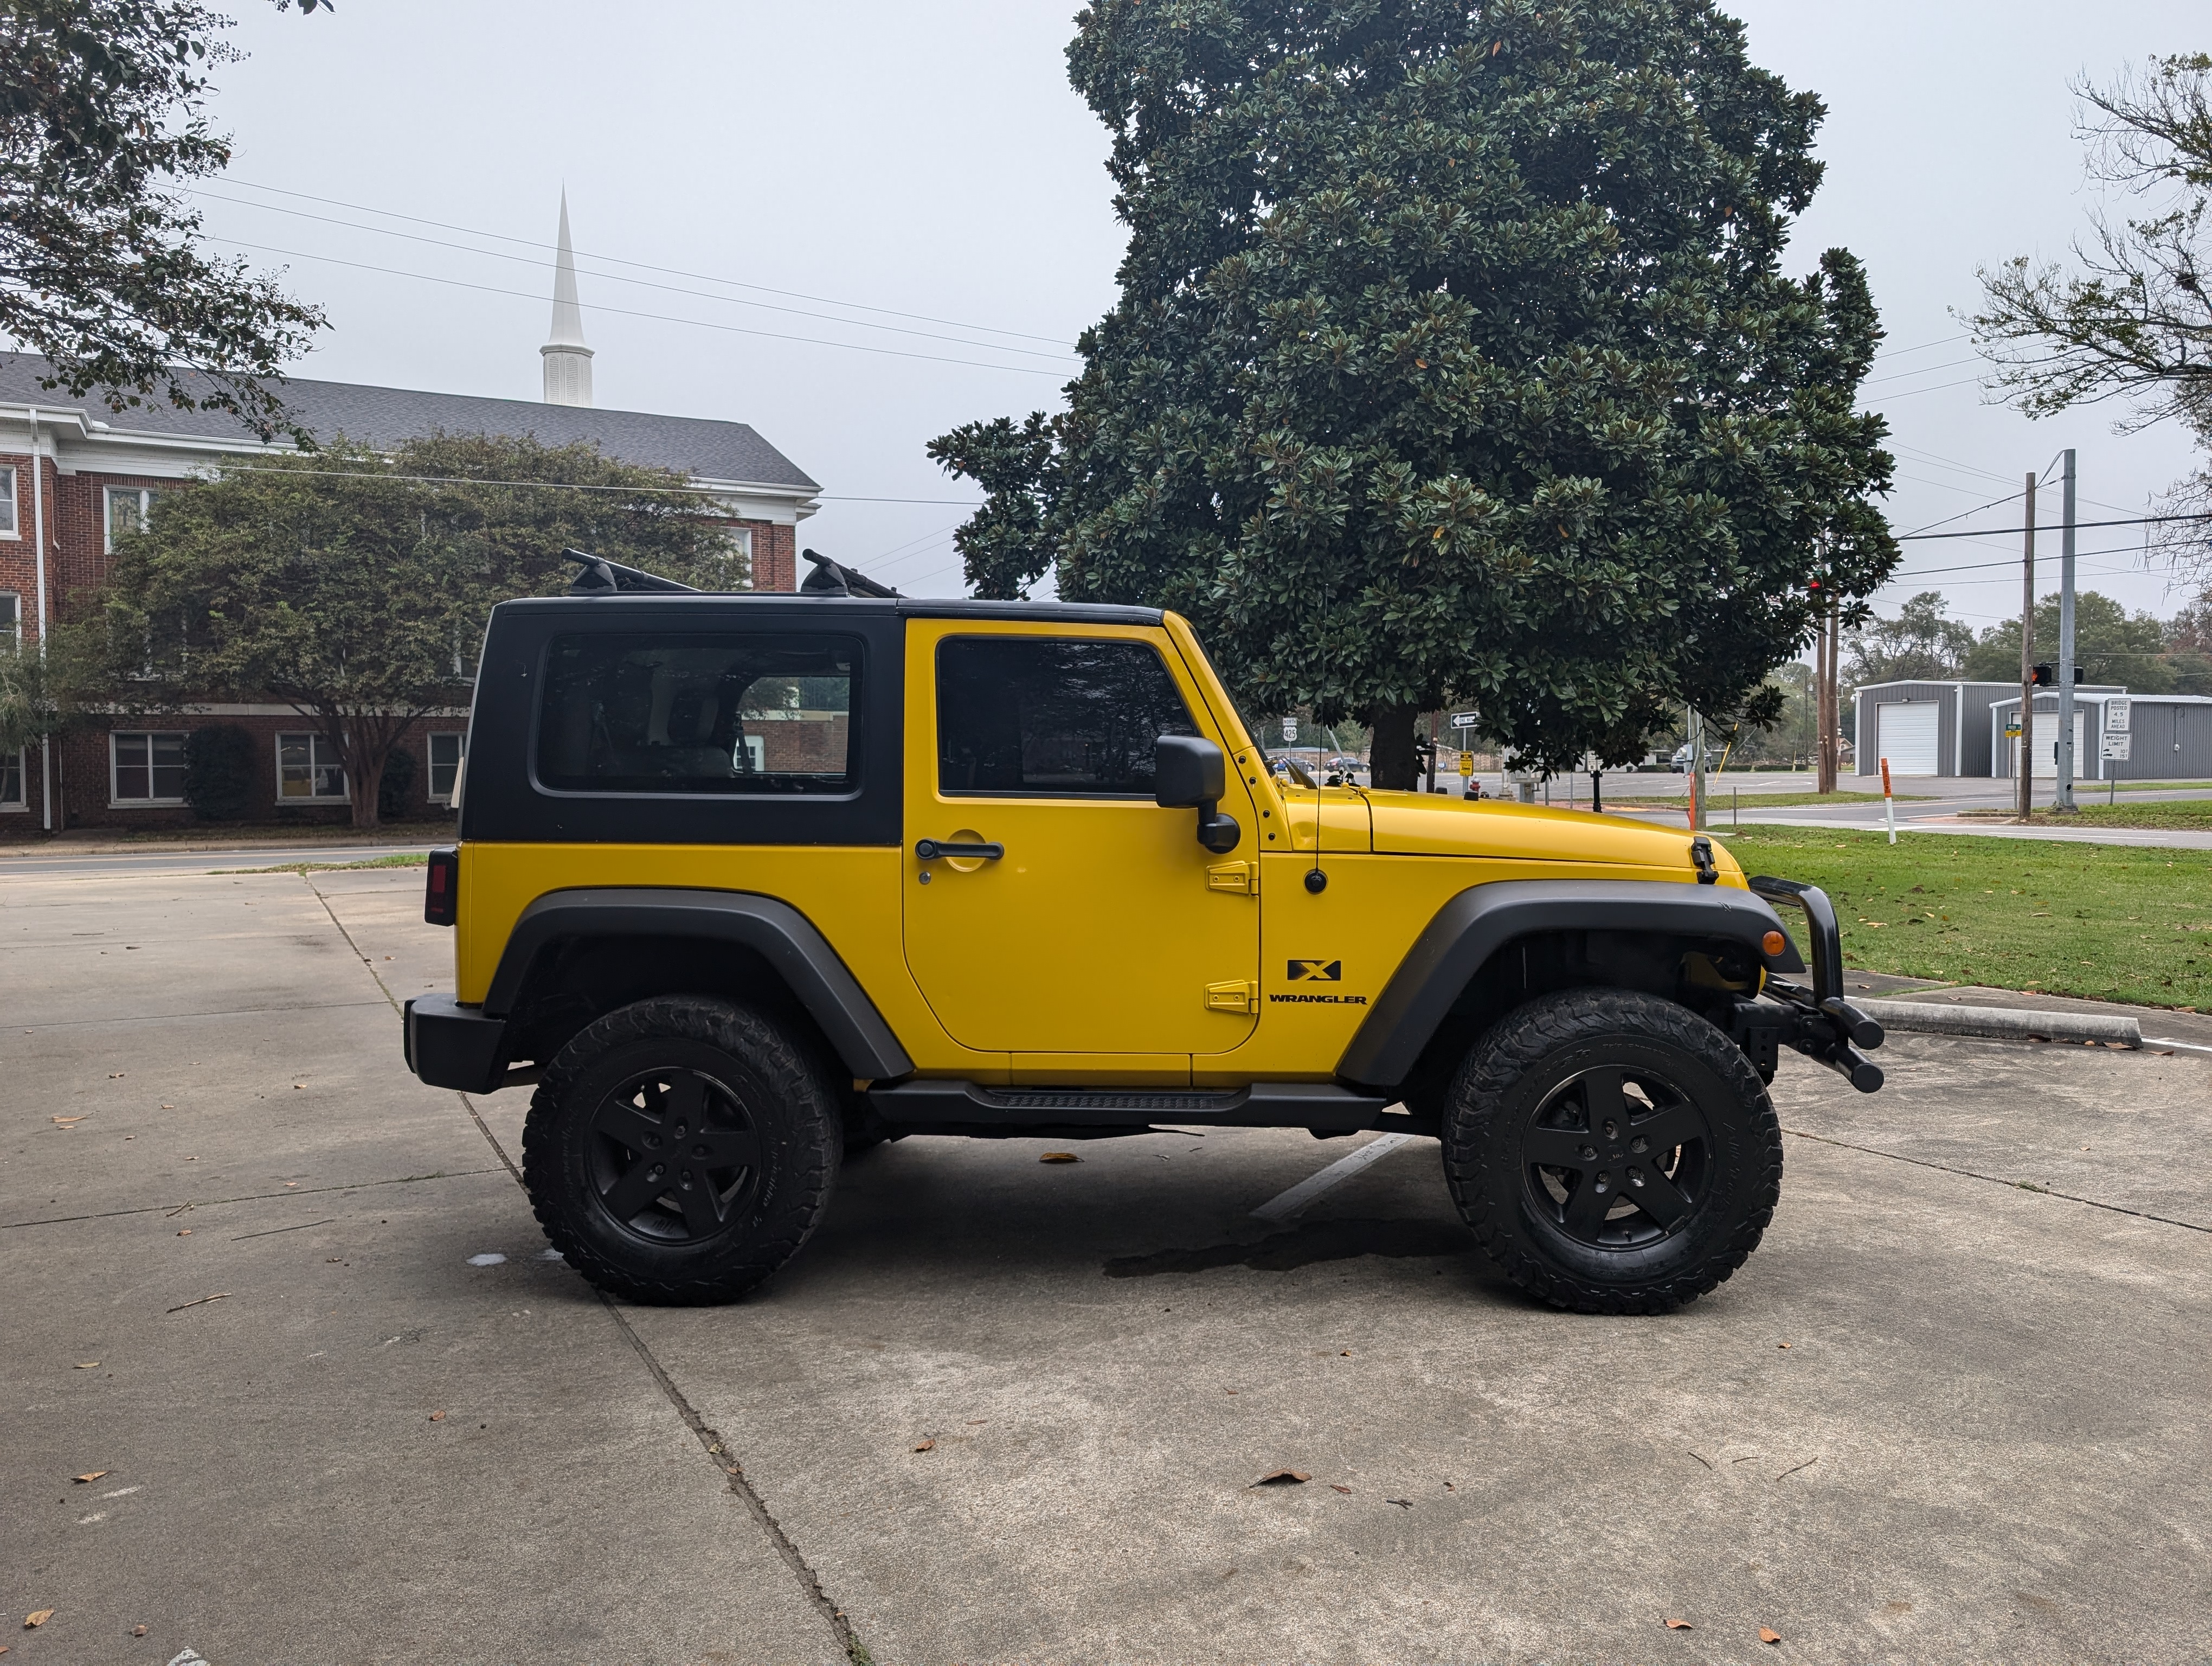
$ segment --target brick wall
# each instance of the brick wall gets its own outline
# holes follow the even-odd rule
[[[277,736],[308,733],[312,726],[298,716],[255,714],[120,720],[99,730],[70,734],[53,745],[56,826],[79,829],[135,829],[224,825],[202,822],[190,806],[112,801],[112,733],[187,733],[198,727],[229,724],[245,730],[253,739],[254,781],[239,824],[348,825],[352,818],[349,802],[283,800],[278,795]],[[403,814],[409,820],[435,818],[451,812],[429,800],[429,733],[465,732],[463,717],[428,718],[398,745],[415,758],[416,770]],[[27,750],[27,810],[0,812],[0,841],[38,835],[41,830],[39,749]]]
[[[72,616],[106,577],[106,493],[109,488],[187,489],[176,478],[90,472],[63,474],[48,458],[42,462],[49,610],[56,619]],[[57,740],[51,758],[55,828],[134,828],[201,825],[190,806],[112,803],[109,732],[106,728]],[[255,714],[119,721],[112,727],[126,732],[185,732],[209,723],[234,723],[255,736],[258,773],[246,819],[264,824],[329,824],[349,823],[350,810],[344,803],[278,803],[274,737],[310,727],[296,717]],[[38,628],[32,458],[0,452],[0,465],[17,470],[17,537],[0,537],[0,590],[18,595],[25,647],[35,645]],[[763,592],[794,592],[799,580],[795,526],[744,520],[752,536],[753,587]],[[45,825],[40,749],[34,745],[23,756],[23,809],[0,807],[0,841],[37,836]],[[428,745],[421,729],[402,745],[416,756],[417,769],[408,812],[410,818],[444,813],[427,801]],[[805,747],[804,769],[842,751],[842,719],[836,739],[823,733]],[[465,721],[441,718],[428,727],[459,731]]]
[[[793,593],[798,588],[795,526],[755,521],[740,522],[752,532],[753,589],[763,592]]]

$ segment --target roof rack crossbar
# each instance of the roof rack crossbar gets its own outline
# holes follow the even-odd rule
[[[799,587],[801,593],[820,596],[862,596],[885,599],[899,599],[900,592],[809,549],[803,551],[804,558],[815,566]]]
[[[569,595],[605,595],[647,593],[700,593],[692,587],[572,547],[562,551],[564,557],[580,564],[580,570],[568,588]]]

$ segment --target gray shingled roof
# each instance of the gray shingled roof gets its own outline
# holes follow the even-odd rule
[[[819,486],[745,423],[440,393],[289,378],[278,384],[281,394],[304,428],[321,440],[338,434],[379,448],[435,431],[535,437],[549,446],[595,441],[605,454],[626,462],[676,469],[697,478],[789,488],[810,495]],[[35,404],[52,410],[82,410],[119,432],[235,440],[251,437],[237,420],[221,411],[189,411],[155,403],[116,413],[95,393],[76,400],[39,386],[46,362],[33,355],[0,352],[0,404]]]

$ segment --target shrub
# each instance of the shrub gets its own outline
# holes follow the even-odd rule
[[[378,793],[378,808],[380,818],[386,821],[404,819],[410,793],[416,775],[417,764],[415,755],[401,747],[395,746],[387,757]]]
[[[240,819],[248,812],[255,781],[255,746],[252,735],[235,725],[217,725],[193,730],[186,742],[185,795],[199,819],[211,821]]]

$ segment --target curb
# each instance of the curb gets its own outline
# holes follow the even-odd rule
[[[2014,1009],[1863,999],[1855,1005],[1888,1031],[1990,1038],[2112,1043],[2131,1049],[2141,1049],[2143,1041],[2138,1019],[2129,1016]]]

